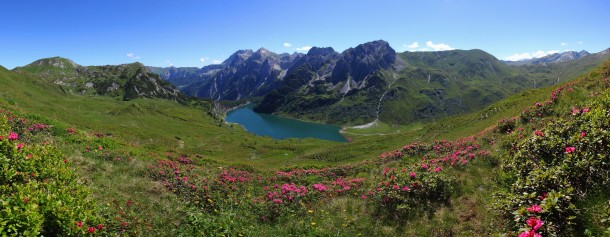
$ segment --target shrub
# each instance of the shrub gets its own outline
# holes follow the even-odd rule
[[[504,160],[501,177],[513,177],[505,180],[506,191],[497,193],[498,200],[496,205],[506,218],[513,221],[512,226],[516,230],[532,216],[527,208],[538,204],[543,210],[535,216],[545,223],[541,228],[536,230],[543,235],[568,235],[575,234],[575,226],[579,213],[574,203],[575,199],[585,197],[590,189],[609,184],[610,170],[610,119],[610,97],[606,97],[587,106],[576,106],[564,112],[562,117],[531,134],[528,138],[516,144],[516,149],[509,152]]]
[[[102,222],[95,214],[95,206],[89,198],[89,190],[82,184],[78,182],[74,173],[69,167],[57,149],[47,145],[24,144],[21,138],[28,137],[13,131],[13,127],[9,126],[5,117],[0,117],[0,235],[18,235],[33,236],[37,235],[54,236],[85,235],[88,231],[88,226],[98,225]],[[19,122],[19,126],[26,124]],[[30,131],[26,129],[21,132]]]

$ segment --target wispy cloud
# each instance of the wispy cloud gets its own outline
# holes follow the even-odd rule
[[[292,47],[292,44],[291,43],[285,42],[284,44],[283,42],[283,47],[288,48]]]
[[[210,59],[207,57],[202,57],[199,59],[201,63],[204,63]]]
[[[310,50],[312,47],[313,46],[302,46],[304,47],[296,48],[297,51],[301,51],[301,52],[305,51],[305,52]]]
[[[410,44],[403,44],[403,48],[414,51],[438,51],[453,50],[454,48],[447,44],[441,43],[436,44],[431,41],[429,41],[425,42],[425,46],[422,47],[419,43],[419,42],[416,41]]]
[[[453,50],[454,48],[448,45],[443,43],[435,44],[431,41],[427,41],[426,44],[427,47],[433,49],[431,50],[438,51]]]
[[[560,45],[563,46],[567,46],[568,44],[564,42],[561,42]]]
[[[137,56],[133,53],[127,53],[126,56],[132,59],[140,59],[140,56]]]
[[[503,60],[512,61],[517,61],[535,58],[539,58],[552,54],[560,52],[559,50],[551,50],[547,51],[537,50],[537,51],[529,53],[518,53],[507,57]]]
[[[413,49],[417,49],[419,47],[419,43],[418,42],[414,42],[411,44],[404,44],[403,46],[404,48]]]
[[[223,62],[220,60],[213,60],[212,63],[215,64],[219,64]]]
[[[169,60],[166,61],[167,64],[169,64],[167,65],[171,67],[175,65]]]

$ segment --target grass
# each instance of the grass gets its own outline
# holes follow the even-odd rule
[[[85,134],[81,141],[75,142],[64,136],[58,136],[55,142],[75,166],[82,181],[91,188],[99,206],[108,206],[115,199],[120,201],[135,200],[139,204],[134,211],[141,217],[139,235],[204,235],[207,227],[213,226],[222,231],[241,230],[250,235],[342,236],[379,235],[405,236],[488,235],[504,231],[495,213],[488,208],[493,200],[489,198],[496,188],[494,178],[497,167],[484,160],[477,160],[466,166],[448,170],[447,174],[457,180],[456,192],[452,194],[448,205],[439,207],[428,213],[414,213],[412,217],[399,221],[375,219],[365,201],[358,196],[343,196],[314,203],[305,214],[291,213],[281,219],[277,225],[255,221],[237,222],[254,215],[237,205],[227,207],[212,215],[203,213],[150,177],[149,167],[168,156],[175,157],[185,153],[194,159],[197,166],[210,173],[218,173],[221,167],[240,165],[268,177],[275,171],[292,167],[334,167],[372,159],[382,152],[398,149],[414,141],[425,142],[442,139],[453,139],[489,130],[501,119],[518,115],[522,109],[547,98],[553,87],[521,92],[473,113],[403,126],[393,126],[386,123],[367,129],[346,129],[353,142],[339,143],[309,139],[300,140],[290,139],[281,141],[255,136],[236,126],[227,125],[207,115],[206,108],[181,105],[168,100],[140,99],[126,102],[109,97],[81,96],[63,93],[41,78],[19,75],[0,67],[0,96],[11,106],[27,116],[44,120],[60,131],[68,127],[74,127]],[[371,182],[378,181],[384,167],[404,167],[413,161],[406,158],[400,161],[374,166],[350,175],[354,177],[365,177]],[[121,157],[122,161],[112,161],[91,157],[90,153],[84,152],[86,145],[96,147],[100,143]],[[576,96],[560,105],[564,107],[588,97],[586,91],[577,91]],[[581,205],[592,208],[601,206],[606,196],[599,197]],[[102,133],[102,138],[94,137],[93,132]],[[379,133],[387,134],[382,136],[372,136]],[[486,139],[498,139],[494,135]],[[497,158],[499,153],[492,150]]]

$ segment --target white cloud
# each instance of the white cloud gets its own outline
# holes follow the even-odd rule
[[[567,46],[568,44],[564,42],[560,43],[561,46]]]
[[[561,52],[558,50],[553,50],[545,51],[539,50],[531,53],[518,53],[507,57],[503,60],[512,61],[517,61],[535,58],[539,58],[552,54]]]
[[[425,45],[435,51],[453,50],[454,48],[446,44],[441,43],[437,44],[435,44],[431,41],[427,41]]]
[[[215,64],[219,64],[223,62],[220,60],[213,60],[212,63]]]
[[[202,57],[199,59],[201,63],[204,63],[210,59],[207,57]]]
[[[419,46],[418,42],[414,42],[411,44],[404,44],[403,47],[410,49],[417,49]]]
[[[292,47],[292,45],[293,44],[289,43],[285,42],[287,43],[283,43],[283,47],[288,48]]]
[[[133,59],[140,59],[140,57],[135,55],[134,53],[127,53],[126,56]]]
[[[313,47],[311,46],[302,46],[304,47],[296,48],[296,51],[308,51]]]
[[[580,41],[579,40],[578,44],[582,44],[584,42]]]
[[[170,66],[174,66],[174,65],[171,61],[167,60],[166,62],[168,65],[168,66],[172,67]]]
[[[550,50],[546,52],[548,53],[546,54],[553,54],[561,52],[558,50]]]

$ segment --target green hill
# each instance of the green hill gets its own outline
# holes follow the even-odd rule
[[[38,60],[23,67],[17,67],[13,71],[33,77],[38,76],[47,82],[51,82],[57,87],[65,93],[84,95],[100,95],[116,97],[120,97],[124,100],[132,100],[138,98],[162,98],[171,99],[179,101],[185,101],[186,97],[182,94],[169,83],[164,81],[156,74],[150,73],[146,67],[140,63],[127,64],[116,66],[81,66],[68,59],[57,57]]]

